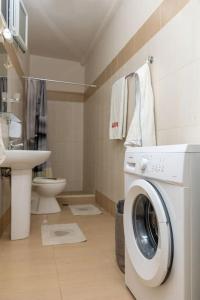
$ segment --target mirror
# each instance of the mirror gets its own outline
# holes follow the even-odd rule
[[[9,65],[8,58],[8,56],[3,46],[4,45],[0,43],[0,112],[7,112],[7,101],[8,83],[8,74],[7,69]]]
[[[22,119],[23,111],[22,101],[23,91],[23,86],[22,81],[17,72],[13,64],[10,59],[8,54],[2,43],[0,43],[0,113],[12,113],[16,115],[19,119]]]
[[[10,142],[14,140],[22,140],[23,124],[23,103],[22,99],[23,93],[23,85],[22,81],[15,68],[15,61],[11,61],[9,54],[4,46],[0,41],[0,119],[3,138],[5,147],[9,149]]]

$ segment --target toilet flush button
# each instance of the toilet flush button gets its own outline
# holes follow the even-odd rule
[[[148,159],[144,158],[141,160],[141,165],[140,166],[142,171],[146,171],[145,170],[147,167],[148,163]]]

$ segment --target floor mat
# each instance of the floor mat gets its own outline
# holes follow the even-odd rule
[[[69,207],[71,211],[73,214],[74,215],[97,215],[102,213],[102,211],[94,205],[92,204],[83,204],[81,205],[69,205]]]
[[[41,226],[42,243],[44,246],[48,245],[67,244],[78,243],[86,241],[86,238],[77,223],[72,223],[70,224],[55,224],[49,225],[45,224]]]

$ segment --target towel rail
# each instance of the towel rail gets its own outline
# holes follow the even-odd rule
[[[31,77],[27,76],[23,76],[24,79],[30,79],[28,78],[35,80],[42,80],[50,82],[61,83],[73,85],[77,85],[90,87],[95,88],[96,86],[97,85],[91,84],[75,82],[65,81],[60,80],[56,80],[44,78],[40,78],[29,76]],[[147,62],[151,64],[152,64],[154,59],[153,56],[149,56],[147,59]],[[135,75],[135,72],[132,72],[128,74],[125,78],[131,77]]]
[[[147,62],[151,64],[153,63],[154,59],[154,57],[153,56],[149,56],[147,59]],[[135,72],[132,72],[125,76],[126,79],[130,77],[133,77],[135,74]]]

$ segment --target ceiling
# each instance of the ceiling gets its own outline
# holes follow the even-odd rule
[[[86,59],[106,25],[116,10],[119,4],[123,0],[43,0],[23,0],[28,11],[29,19],[29,47],[31,54],[50,57],[73,60],[83,63]]]

